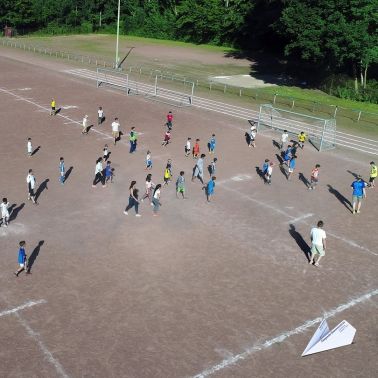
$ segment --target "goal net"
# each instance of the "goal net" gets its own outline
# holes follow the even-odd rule
[[[123,73],[122,71],[99,68],[97,68],[97,88],[101,86],[108,86],[117,88],[127,92],[129,92],[129,79],[128,74]]]
[[[295,137],[295,141],[298,134],[303,131],[307,136],[309,141],[314,147],[320,151],[328,150],[335,148],[336,136],[336,119],[326,119],[307,115],[302,113],[298,113],[282,109],[276,108],[269,104],[265,104],[260,106],[259,118],[257,127],[260,132],[267,130],[274,130],[282,132],[283,130],[287,130],[289,134]]]

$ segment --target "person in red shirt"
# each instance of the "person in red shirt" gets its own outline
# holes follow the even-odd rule
[[[319,177],[319,173],[320,165],[318,164],[316,164],[314,168],[313,168],[311,173],[310,184],[308,189],[311,190],[315,189],[315,188],[318,183]]]
[[[200,148],[199,143],[200,139],[196,139],[195,146],[194,144],[193,151],[193,158],[196,159],[197,159],[200,153]]]
[[[166,124],[169,131],[172,129],[173,123],[173,115],[171,111],[169,111],[167,115],[167,122]]]

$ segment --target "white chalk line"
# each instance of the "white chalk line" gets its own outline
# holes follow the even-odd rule
[[[349,240],[334,234],[327,231],[327,234],[350,245],[354,247],[358,248],[376,256],[378,256],[378,253],[372,251],[365,247],[360,245],[352,240]]]
[[[23,304],[12,309],[2,311],[1,313],[0,311],[0,317],[1,317],[13,314],[25,309],[28,308],[32,307],[36,305],[47,303],[47,301],[43,299],[35,301],[29,301]]]
[[[368,300],[378,294],[378,289],[376,289],[359,297],[351,300],[349,302],[340,305],[323,314],[323,316],[308,320],[301,325],[291,330],[282,333],[272,338],[256,344],[249,348],[246,348],[242,353],[234,355],[225,359],[219,363],[192,377],[194,378],[203,378],[211,375],[218,371],[231,366],[255,353],[270,348],[273,344],[281,343],[290,337],[304,332],[308,329],[319,323],[324,319],[327,319],[345,311],[350,308]]]
[[[303,221],[303,220],[313,216],[315,214],[311,213],[308,213],[293,219],[285,223],[292,223],[292,224],[294,223]]]
[[[69,377],[64,370],[62,366],[59,362],[48,349],[45,345],[41,339],[40,335],[32,329],[26,321],[22,318],[18,312],[17,311],[14,315],[16,316],[19,322],[25,329],[27,333],[37,344],[39,348],[44,355],[48,362],[54,366],[57,372],[61,377],[65,378],[69,378]]]

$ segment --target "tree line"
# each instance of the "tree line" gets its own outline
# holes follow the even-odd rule
[[[333,74],[346,74],[353,78],[353,88],[356,95],[362,94],[368,85],[369,69],[376,75],[378,60],[378,0],[121,0],[121,33],[164,39],[180,40],[197,43],[207,43],[237,47],[248,51],[261,50],[284,56],[291,61],[299,62],[313,73],[317,72],[324,77]],[[115,32],[118,0],[0,0],[0,26],[15,26],[21,33],[36,31],[53,34],[59,34],[73,32]]]

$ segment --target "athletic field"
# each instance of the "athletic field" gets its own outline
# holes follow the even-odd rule
[[[96,88],[94,81],[67,74],[70,66],[15,51],[8,51],[0,59],[0,111],[1,197],[7,197],[14,211],[8,228],[0,228],[2,260],[0,275],[0,370],[4,377],[260,377],[375,377],[377,369],[378,235],[376,231],[378,211],[378,189],[369,189],[360,214],[353,216],[350,210],[351,184],[358,173],[368,180],[370,156],[343,150],[319,153],[309,145],[298,151],[297,168],[289,182],[275,165],[271,186],[265,185],[256,172],[266,158],[278,163],[279,151],[272,142],[280,137],[272,132],[257,136],[256,148],[248,148],[244,136],[249,122],[190,107],[179,108],[139,96],[128,96],[110,88]],[[162,190],[160,216],[153,218],[151,206],[146,201],[140,205],[141,218],[122,214],[128,200],[129,182],[135,179],[142,194],[145,180],[144,160],[147,149],[152,151],[154,184],[161,183],[167,158],[173,161],[173,182]],[[200,138],[203,153],[212,133],[216,134],[217,182],[213,202],[207,203],[201,183],[189,180],[196,161],[183,155],[187,137]],[[332,328],[344,319],[357,329],[353,345],[302,358],[301,354],[324,316]],[[319,268],[308,265],[309,231],[320,219],[324,221],[328,248]],[[111,162],[115,170],[114,183],[105,187],[91,188],[96,160],[101,155],[105,142],[109,145]],[[18,242],[26,240],[26,251],[31,259],[31,275],[20,274],[16,279]],[[27,200],[26,174],[29,168],[33,169],[38,183],[39,207]],[[98,105],[103,107],[107,118],[102,126],[95,125],[86,136],[81,135],[81,119],[88,113],[90,123],[96,122]],[[166,147],[160,146],[165,130],[165,116],[170,109],[174,112],[173,142]],[[180,170],[185,170],[188,200],[176,200],[174,183]],[[308,191],[304,183],[316,162],[321,165],[320,182],[316,190]],[[116,146],[112,145],[110,122],[118,116],[124,136]],[[137,152],[130,156],[127,135],[133,125],[140,134]],[[65,186],[59,185],[59,159],[62,155],[70,172]],[[60,111],[54,118],[49,115],[50,98],[55,98]],[[26,153],[26,141],[30,136],[37,151],[30,159]],[[206,156],[205,168],[212,158]]]

